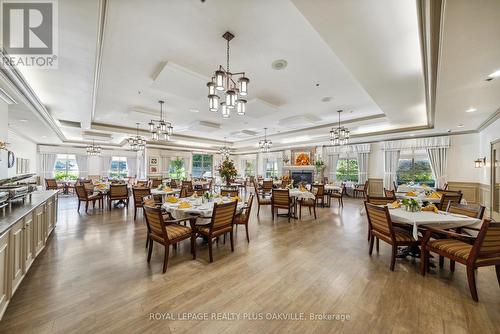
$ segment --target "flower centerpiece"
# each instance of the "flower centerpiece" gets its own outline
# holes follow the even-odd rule
[[[222,179],[226,182],[227,185],[230,185],[230,180],[237,176],[238,175],[238,171],[236,169],[234,165],[234,162],[228,158],[226,158],[221,164],[218,168],[219,175],[220,175]]]
[[[315,162],[315,166],[316,170],[318,173],[321,172],[324,167],[325,164],[324,163],[321,159],[322,158],[318,158]]]
[[[405,207],[406,211],[415,212],[416,212],[420,211],[421,207],[420,203],[417,200],[413,199],[403,199],[401,202],[401,204]]]

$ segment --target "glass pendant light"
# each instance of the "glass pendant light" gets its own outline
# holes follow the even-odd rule
[[[224,71],[220,70],[217,70],[215,73],[215,89],[219,91],[221,91],[225,90],[225,75]]]
[[[221,110],[222,116],[225,120],[226,119],[230,117],[230,110],[227,108],[226,103],[222,102],[221,105]]]
[[[226,92],[226,104],[227,108],[232,109],[234,109],[235,108],[236,94],[234,90],[229,90],[227,91]]]
[[[209,100],[209,111],[213,112],[217,112],[219,107],[219,96],[214,94],[208,96]]]
[[[211,95],[215,95],[216,93],[215,84],[212,82],[208,82],[207,85],[208,89],[208,93],[209,97]]]
[[[240,77],[238,81],[240,85],[239,86],[239,95],[242,96],[246,96],[248,93],[248,87],[249,79],[245,77]]]
[[[236,106],[237,114],[241,116],[245,115],[246,109],[246,103],[247,101],[243,99],[238,99],[236,102]]]

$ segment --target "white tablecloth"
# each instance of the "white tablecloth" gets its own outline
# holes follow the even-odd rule
[[[176,188],[172,189],[171,191],[159,190],[155,188],[153,189],[151,189],[151,194],[156,195],[169,195],[176,194],[180,192],[180,189]]]
[[[171,203],[167,202],[163,203],[162,208],[169,212],[173,217],[177,219],[184,218],[192,214],[210,217],[212,214],[214,206],[214,202],[210,202],[201,204],[195,204],[200,202],[201,198],[195,199],[191,198],[181,199],[178,203]],[[189,202],[192,206],[191,208],[181,209],[178,208],[180,202],[185,200]],[[245,203],[239,201],[237,205],[237,212],[241,211],[245,204]],[[223,198],[219,199],[215,199],[215,201],[220,200],[226,203],[230,200]]]
[[[341,188],[343,187],[332,184],[326,184],[324,188],[326,189],[324,190],[331,190],[340,192],[343,189]]]
[[[312,193],[308,191],[305,191],[303,192],[298,189],[290,189],[290,197],[294,197],[298,199],[298,200],[305,199],[315,199],[315,195]]]
[[[413,236],[417,241],[418,237],[418,226],[426,225],[435,228],[446,229],[473,225],[478,223],[481,220],[461,215],[443,212],[437,213],[427,211],[413,212],[407,211],[403,208],[399,208],[397,209],[389,209],[390,215],[393,222],[409,224],[413,226]]]
[[[435,188],[420,186],[422,185],[399,185],[397,191],[398,192],[406,192],[404,193],[411,191],[423,192],[428,191],[435,191]]]

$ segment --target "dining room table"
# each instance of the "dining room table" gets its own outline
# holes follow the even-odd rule
[[[439,229],[448,229],[475,225],[481,222],[481,219],[472,218],[465,215],[450,213],[443,211],[439,211],[436,213],[433,211],[415,211],[417,212],[407,211],[404,207],[396,208],[392,208],[390,205],[388,206],[391,219],[394,222],[402,224],[407,224],[412,226],[412,234],[414,239],[418,241],[418,231],[419,227],[426,227],[426,226]]]
[[[179,194],[181,190],[180,188],[164,188],[160,189],[158,188],[154,188],[150,190],[152,195],[162,196],[162,201],[164,202],[166,197],[169,196],[173,196]]]
[[[415,196],[408,196],[407,193],[402,192],[398,192],[395,194],[397,199],[401,200],[402,199],[412,199],[423,202],[423,203],[428,202],[426,203],[438,204],[442,201],[440,197],[434,197],[426,196],[425,193],[420,193],[419,195]]]
[[[230,202],[235,200],[233,198],[227,197],[219,197],[209,201],[204,201],[202,197],[187,197],[178,200],[174,203],[166,201],[162,204],[162,208],[169,213],[176,219],[184,218],[192,216],[211,217],[213,212],[215,203],[221,204]],[[246,204],[242,201],[238,201],[237,206],[237,213],[242,211]],[[188,203],[188,207],[181,207],[181,203]]]

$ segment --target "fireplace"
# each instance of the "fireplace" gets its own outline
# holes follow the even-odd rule
[[[294,182],[293,183],[294,185],[298,185],[299,183],[312,184],[313,182],[313,178],[314,174],[313,170],[295,169],[290,171],[291,173],[291,178]]]

